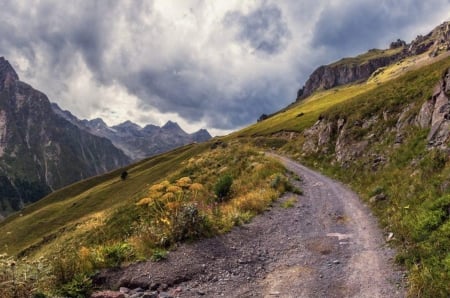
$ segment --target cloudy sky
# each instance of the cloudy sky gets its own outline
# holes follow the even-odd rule
[[[0,0],[0,54],[10,61],[22,80],[47,94],[51,100],[81,118],[103,118],[110,126],[130,119],[135,123],[163,125],[169,119],[177,122],[190,133],[204,126],[214,134],[222,134],[254,122],[260,114],[273,112],[292,102],[298,89],[317,66],[329,63],[344,56],[354,55],[372,48],[386,48],[393,39],[401,38],[409,42],[418,34],[425,34],[450,17],[450,0],[260,0],[174,0],[120,1],[106,0],[62,1]]]

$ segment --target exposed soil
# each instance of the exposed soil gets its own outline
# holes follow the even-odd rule
[[[282,208],[281,203],[294,195],[289,194],[280,199],[271,209],[256,218],[250,223],[234,229],[228,234],[190,244],[183,244],[174,251],[169,253],[167,260],[160,262],[143,262],[115,271],[103,272],[98,278],[104,288],[113,288],[126,287],[130,289],[139,287],[159,291],[174,297],[319,297],[405,297],[404,273],[393,264],[394,251],[386,245],[385,239],[370,211],[359,200],[357,195],[341,184],[317,173],[284,157],[278,157],[289,169],[300,176],[302,181],[294,181],[305,193],[297,198],[296,204],[290,208]]]

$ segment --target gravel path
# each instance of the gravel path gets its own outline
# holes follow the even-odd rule
[[[135,264],[117,271],[102,272],[97,281],[107,288],[125,287],[129,289],[142,288],[153,292],[156,297],[180,297],[372,297],[405,297],[403,274],[392,262],[394,251],[386,246],[384,238],[369,210],[359,200],[357,195],[341,184],[317,173],[285,157],[271,155],[282,161],[287,168],[301,177],[301,181],[294,181],[305,193],[301,196],[296,196],[297,202],[293,208],[282,208],[281,203],[294,195],[289,194],[280,199],[270,210],[257,217],[250,223],[234,229],[228,234],[190,244],[183,244],[170,254],[167,260],[158,263],[146,262]],[[143,297],[135,291],[131,291],[129,297]]]

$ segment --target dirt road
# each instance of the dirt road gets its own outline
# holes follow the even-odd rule
[[[235,229],[229,234],[181,246],[175,251],[170,253],[166,261],[155,263],[147,262],[136,264],[122,270],[105,274],[99,278],[108,287],[146,288],[159,291],[161,297],[309,297],[404,297],[405,293],[402,279],[403,273],[395,268],[392,259],[395,253],[385,245],[385,237],[379,229],[374,218],[354,193],[340,183],[336,182],[284,157],[272,155],[282,161],[286,167],[301,177],[301,181],[295,181],[304,192],[303,196],[297,196],[297,202],[293,208],[282,208],[281,203],[292,195],[285,196],[268,211],[254,219],[251,223]]]

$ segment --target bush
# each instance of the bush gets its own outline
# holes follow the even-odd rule
[[[152,251],[151,259],[152,261],[156,262],[164,260],[167,258],[167,254],[168,254],[166,250],[160,249],[156,249]]]
[[[120,243],[122,244],[111,245],[113,246],[107,246],[102,249],[102,253],[104,257],[104,260],[105,266],[110,267],[119,267],[123,261],[131,260],[134,256],[134,252],[133,249],[129,244],[125,243]]]
[[[171,234],[175,241],[178,241],[188,239],[195,239],[200,237],[206,235],[208,230],[208,226],[206,221],[205,216],[201,215],[196,204],[190,203],[184,203],[181,207],[177,213],[172,214],[172,219]]]
[[[223,201],[227,198],[230,193],[232,182],[233,184],[233,179],[231,175],[227,174],[225,175],[220,177],[216,183],[214,187],[214,192],[217,197],[219,201]]]
[[[293,197],[291,197],[289,198],[282,203],[281,206],[283,208],[290,208],[294,207],[297,201],[298,201],[297,198]]]
[[[76,274],[70,282],[63,285],[60,289],[58,294],[64,297],[77,298],[89,297],[92,290],[92,281],[90,277],[84,274]]]

